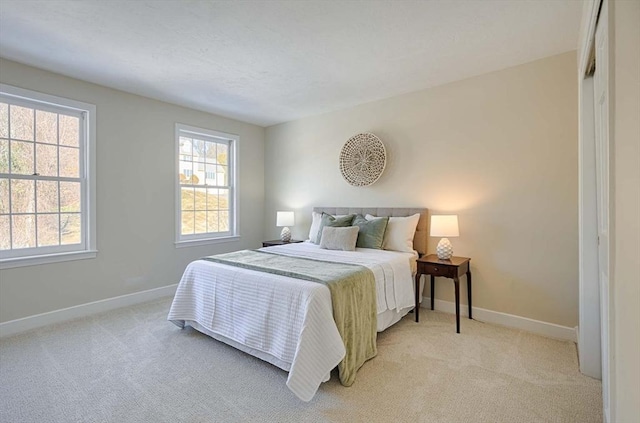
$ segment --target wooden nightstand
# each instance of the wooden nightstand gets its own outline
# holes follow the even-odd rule
[[[472,319],[472,280],[469,263],[471,258],[459,257],[453,257],[449,260],[441,260],[434,254],[417,259],[417,271],[415,279],[415,321],[419,322],[419,308],[420,300],[419,296],[420,278],[423,275],[430,275],[431,289],[431,310],[434,310],[435,288],[435,277],[438,276],[453,279],[455,287],[456,329],[460,334],[459,285],[459,277],[465,274],[467,275],[468,299],[469,319]]]
[[[262,245],[264,246],[262,247],[268,247],[280,245],[285,245],[295,243],[300,243],[304,241],[300,240],[292,240],[288,242],[285,242],[281,240],[277,240],[263,241]]]

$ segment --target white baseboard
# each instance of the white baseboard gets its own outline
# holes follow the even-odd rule
[[[174,295],[178,284],[167,286],[83,304],[6,322],[0,324],[0,338],[9,336],[41,327],[120,308]],[[577,328],[572,328],[500,312],[473,307],[474,320],[486,322],[523,330],[549,337],[577,342]],[[455,314],[455,303],[436,299],[435,304],[435,310]],[[461,316],[468,317],[468,308],[465,303],[460,305]],[[430,309],[430,298],[424,296],[421,307]]]
[[[83,304],[23,318],[5,322],[0,324],[0,338],[5,337],[37,328],[111,310],[174,295],[177,287],[177,284],[167,286],[143,291]]]
[[[473,315],[473,319],[480,321],[522,330],[545,336],[547,337],[577,342],[576,328],[572,328],[519,316],[475,307],[472,307]],[[455,303],[436,299],[434,305],[435,310],[453,314],[455,314]],[[461,317],[468,317],[468,304],[460,304],[460,313]],[[425,308],[430,309],[431,301],[429,297],[424,297],[420,308]],[[461,320],[461,326],[465,324]]]

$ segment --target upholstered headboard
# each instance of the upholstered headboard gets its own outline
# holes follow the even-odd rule
[[[335,215],[358,214],[364,215],[369,214],[381,217],[401,217],[410,216],[419,213],[420,217],[414,237],[414,249],[422,255],[427,254],[428,228],[428,209],[424,208],[374,208],[330,207],[314,207],[313,211],[320,213],[323,212]]]

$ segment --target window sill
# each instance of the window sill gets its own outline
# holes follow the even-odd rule
[[[234,235],[236,236],[231,236],[215,238],[202,239],[181,241],[175,241],[175,248],[185,248],[216,244],[221,243],[232,242],[240,240],[240,235]]]
[[[70,252],[23,257],[13,258],[9,258],[0,260],[0,270],[21,267],[31,266],[61,262],[71,261],[96,258],[97,254],[97,250],[87,250],[89,251]]]

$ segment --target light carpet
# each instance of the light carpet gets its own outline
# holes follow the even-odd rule
[[[285,386],[288,373],[190,329],[181,330],[166,320],[171,299],[163,299],[21,334],[0,341],[0,422],[402,422],[602,422],[601,382],[579,374],[575,343],[546,338],[520,331],[463,319],[460,334],[455,334],[454,315],[423,310],[420,323],[414,323],[412,314],[378,336],[378,356],[366,363],[359,372],[355,384],[348,388],[339,384],[336,375],[321,387],[311,403],[300,402]]]

